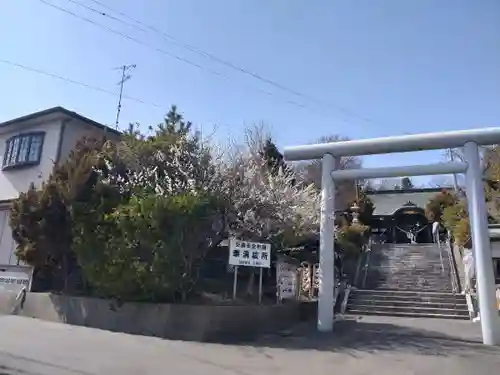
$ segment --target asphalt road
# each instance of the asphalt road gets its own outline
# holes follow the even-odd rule
[[[302,326],[284,336],[268,336],[255,343],[244,345],[224,345],[174,341],[116,333],[80,327],[44,322],[33,319],[13,316],[0,316],[0,375],[10,374],[41,375],[153,374],[192,375],[221,375],[232,374],[245,375],[314,374],[371,375],[442,374],[449,374],[500,375],[500,349],[482,346],[479,342],[479,326],[466,321],[449,321],[426,319],[365,318],[336,323],[336,333],[324,335],[315,332],[312,327]]]

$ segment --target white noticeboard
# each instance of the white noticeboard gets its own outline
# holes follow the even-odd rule
[[[0,290],[18,292],[25,287],[28,292],[31,287],[31,281],[33,272],[33,268],[27,266],[5,265],[6,266],[0,265]]]
[[[283,262],[279,262],[277,268],[277,277],[278,293],[278,297],[280,300],[287,299],[296,299],[297,277],[297,266]]]
[[[231,239],[229,242],[229,264],[236,266],[244,266],[264,268],[270,268],[271,262],[271,245],[269,244],[244,241],[235,239]]]

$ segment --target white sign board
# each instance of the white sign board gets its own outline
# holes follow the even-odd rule
[[[297,265],[289,264],[285,262],[279,262],[277,268],[277,278],[278,292],[278,296],[280,300],[287,299],[296,299],[297,281]]]
[[[251,242],[234,239],[229,240],[229,264],[236,266],[245,266],[265,268],[270,268],[271,260],[271,245],[269,244]]]
[[[0,265],[0,290],[19,292],[24,286],[28,292],[31,286],[31,280],[33,271],[32,267],[25,266],[7,265],[4,266]]]

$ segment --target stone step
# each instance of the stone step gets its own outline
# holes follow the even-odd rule
[[[380,260],[398,262],[403,261],[410,262],[412,261],[417,262],[426,261],[428,260],[434,263],[440,263],[440,259],[438,255],[434,257],[432,256],[420,256],[416,257],[409,255],[399,255],[401,256],[387,257],[371,257],[371,260]],[[445,259],[443,256],[443,263]]]
[[[406,312],[397,312],[387,313],[386,311],[374,310],[364,311],[366,310],[347,309],[346,313],[350,315],[375,315],[384,316],[407,317],[430,318],[455,319],[464,320],[469,320],[469,316],[455,315],[448,315],[440,313],[434,313],[430,314],[428,313]]]
[[[394,299],[390,300],[388,299],[384,300],[376,299],[368,299],[369,297],[356,297],[349,300],[349,306],[354,307],[354,306],[365,305],[387,307],[414,307],[416,306],[424,308],[437,309],[453,309],[469,311],[466,303],[451,302],[425,301],[421,300],[421,301],[406,300]]]
[[[388,282],[381,282],[377,283],[369,283],[369,285],[373,286],[372,289],[380,290],[395,289],[415,291],[433,291],[452,292],[452,286],[448,284],[415,284],[417,283],[412,284]]]
[[[389,277],[389,276],[394,278],[398,277],[405,278],[410,277],[421,278],[440,279],[438,280],[446,279],[451,275],[444,273],[443,275],[441,272],[413,272],[409,271],[405,272],[393,272],[395,273],[387,272],[376,272],[372,270],[372,272],[368,272],[368,276],[373,275],[373,277],[381,276],[382,277]]]
[[[388,263],[378,265],[372,263],[371,266],[375,266],[379,269],[384,270],[397,270],[409,268],[408,269],[426,270],[433,269],[438,270],[449,268],[449,265],[444,265],[441,269],[441,264],[439,263],[434,264],[432,263],[428,263],[420,265],[418,264],[412,263],[386,264]]]
[[[351,293],[351,297],[352,296],[362,295],[377,296],[381,298],[386,297],[392,297],[396,296],[400,298],[454,298],[458,300],[466,300],[464,295],[446,292],[442,292],[438,291],[434,292],[424,292],[416,290],[404,290],[382,289],[377,290],[367,289],[356,289]]]
[[[435,263],[429,262],[421,263],[421,264],[414,262],[383,262],[377,263],[371,262],[370,265],[384,270],[389,269],[389,270],[394,269],[404,269],[406,268],[426,270],[431,269],[441,269],[441,262]],[[448,269],[450,268],[449,264],[443,264],[443,269]]]
[[[388,277],[379,276],[377,277],[367,277],[367,281],[380,282],[394,282],[398,283],[398,282],[410,284],[421,283],[452,283],[448,278],[440,278],[418,277],[410,277],[412,276],[404,277],[395,277],[388,275]]]
[[[431,284],[418,284],[414,283],[412,284],[408,283],[382,282],[377,283],[367,283],[372,289],[379,290],[386,290],[388,289],[397,290],[422,291],[431,291],[452,292],[453,290],[451,284],[441,284],[437,283]]]
[[[365,311],[379,311],[384,312],[388,315],[391,315],[393,313],[416,313],[420,315],[433,314],[441,314],[449,316],[458,316],[469,317],[468,309],[440,308],[433,308],[417,306],[385,306],[369,304],[365,304],[357,303],[358,304],[348,305],[348,310]]]
[[[374,275],[376,274],[368,275],[367,279],[374,280],[398,280],[405,281],[403,280],[412,281],[418,281],[422,280],[444,282],[451,282],[450,278],[446,275],[437,275],[429,274],[431,275],[419,274],[415,274],[407,273],[405,274],[396,274],[398,275],[390,274],[382,274]]]
[[[391,284],[398,285],[407,286],[411,287],[413,284],[413,289],[418,288],[421,284],[422,286],[429,285],[440,285],[447,286],[452,284],[447,280],[439,280],[417,279],[418,278],[413,279],[407,278],[409,279],[397,279],[389,278],[385,279],[383,278],[381,279],[367,279],[367,283],[368,282],[379,285],[382,284]],[[400,288],[392,288],[395,289],[402,289]],[[391,289],[390,287],[386,289]]]

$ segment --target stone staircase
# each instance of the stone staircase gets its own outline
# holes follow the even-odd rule
[[[454,319],[469,319],[469,315],[465,297],[454,293],[451,279],[452,273],[448,252],[443,249],[441,261],[437,244],[378,244],[372,246],[364,289],[357,289],[352,291],[347,306],[347,313],[356,314],[443,318]]]
[[[370,256],[368,272],[365,289],[388,289],[405,290],[428,291],[445,291],[452,292],[451,271],[448,252],[443,249],[442,253],[443,263],[441,264],[439,250],[436,244],[374,244],[372,248]]]
[[[396,290],[363,290],[359,289],[351,292],[347,308],[347,314],[374,315],[379,315],[409,317],[420,317],[454,319],[469,319],[469,313],[464,295],[455,294],[447,292],[412,291]]]

